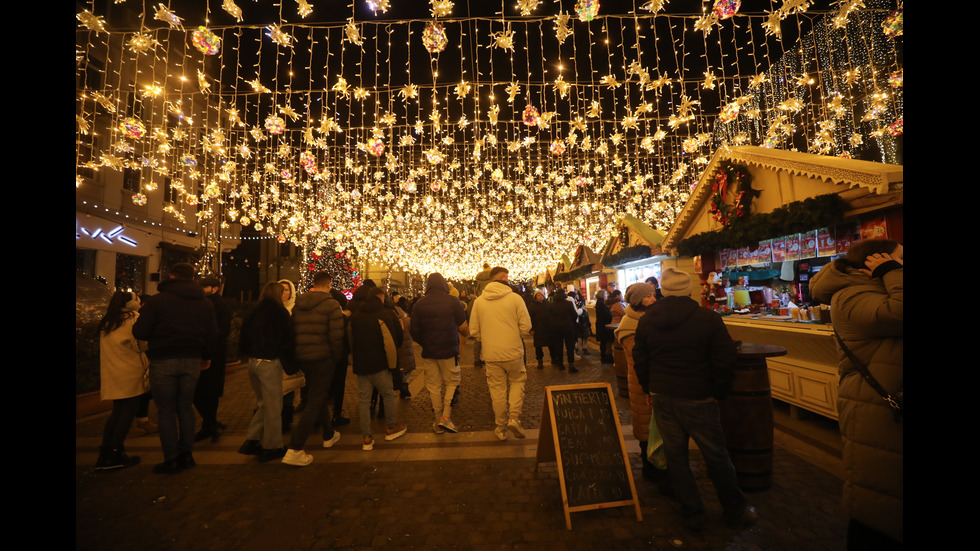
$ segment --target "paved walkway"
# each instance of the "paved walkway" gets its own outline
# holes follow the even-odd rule
[[[229,427],[219,444],[202,443],[195,447],[196,468],[173,476],[154,475],[150,467],[163,459],[156,435],[127,439],[127,452],[142,456],[142,465],[110,473],[93,472],[105,414],[76,422],[76,549],[304,550],[309,549],[452,549],[471,550],[526,549],[570,550],[583,549],[843,550],[846,524],[838,502],[841,490],[839,448],[832,436],[778,415],[772,489],[747,495],[760,514],[760,523],[748,530],[729,530],[695,447],[691,460],[708,509],[707,533],[690,537],[682,527],[676,503],[659,495],[641,475],[637,444],[631,433],[628,400],[617,396],[617,406],[644,520],[637,523],[634,508],[627,507],[571,513],[572,530],[566,530],[556,464],[535,462],[545,386],[586,382],[608,382],[616,389],[614,369],[599,364],[596,350],[576,364],[582,372],[574,375],[552,369],[536,370],[531,347],[523,422],[529,438],[499,442],[494,436],[489,394],[483,369],[473,367],[471,345],[463,350],[461,397],[453,415],[459,434],[432,434],[430,400],[418,369],[409,380],[413,398],[399,401],[398,420],[410,427],[407,435],[389,443],[380,438],[371,453],[359,449],[356,382],[349,376],[344,408],[352,423],[340,429],[343,438],[332,449],[321,449],[319,435],[311,435],[306,448],[316,459],[310,467],[294,468],[275,462],[259,465],[254,458],[236,454],[256,402],[244,368],[229,373],[218,417]],[[383,420],[375,420],[375,434],[382,430]]]

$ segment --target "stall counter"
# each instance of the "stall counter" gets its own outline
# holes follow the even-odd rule
[[[789,404],[837,420],[838,354],[833,335],[833,327],[829,324],[768,320],[745,316],[730,315],[722,317],[732,337],[739,341],[782,346],[788,350],[785,356],[767,359],[771,387],[773,397]]]

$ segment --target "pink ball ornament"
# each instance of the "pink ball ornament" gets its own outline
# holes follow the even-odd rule
[[[596,0],[578,0],[575,5],[575,10],[581,21],[590,21],[594,19],[598,12],[599,8],[599,2]]]
[[[219,54],[221,39],[209,29],[203,26],[199,26],[191,35],[193,45],[200,51],[207,55],[214,55]]]
[[[127,138],[136,139],[140,138],[146,134],[146,127],[142,122],[134,117],[127,117],[120,120],[118,127],[119,129]]]
[[[714,12],[720,20],[723,20],[731,17],[737,13],[741,6],[741,0],[716,0],[713,7]]]
[[[540,121],[540,115],[537,109],[532,105],[528,105],[523,112],[523,123],[528,126],[537,126]]]
[[[385,150],[385,146],[384,142],[380,139],[376,138],[370,138],[366,143],[366,149],[369,154],[373,156],[377,157],[383,154]]]
[[[282,118],[275,115],[270,115],[265,119],[264,126],[266,130],[273,134],[282,134],[285,129],[285,122]]]

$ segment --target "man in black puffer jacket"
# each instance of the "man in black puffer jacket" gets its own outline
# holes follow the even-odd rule
[[[425,296],[414,305],[410,331],[412,338],[422,346],[425,384],[430,396],[435,419],[433,429],[435,433],[458,432],[451,419],[451,401],[460,381],[460,369],[458,363],[460,352],[459,335],[467,332],[467,319],[462,302],[450,294],[448,283],[440,273],[432,273],[427,278]]]
[[[321,424],[324,448],[332,447],[340,438],[340,433],[334,430],[328,406],[328,399],[335,370],[340,364],[344,353],[345,319],[339,303],[331,295],[331,275],[322,270],[314,275],[313,286],[309,292],[299,295],[293,309],[293,318],[296,334],[296,356],[307,379],[308,391],[308,402],[298,425],[293,429],[288,450],[282,462],[294,466],[305,466],[313,461],[313,457],[303,451],[307,439],[317,421]]]
[[[664,297],[648,307],[637,325],[633,355],[636,374],[653,407],[654,416],[663,441],[671,483],[680,502],[685,524],[696,534],[703,530],[704,507],[689,464],[688,451],[689,437],[694,439],[704,458],[707,470],[723,507],[726,520],[732,526],[743,526],[753,523],[758,516],[753,507],[749,506],[736,481],[735,470],[725,445],[718,402],[729,393],[734,376],[733,368],[736,357],[736,347],[719,315],[692,300],[693,287],[691,275],[668,267],[663,273],[661,287]]]

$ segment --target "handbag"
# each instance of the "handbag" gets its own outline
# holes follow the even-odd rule
[[[390,331],[383,320],[378,320],[380,326],[384,348],[386,356],[387,366],[389,370],[397,369],[397,349]]]
[[[879,394],[892,410],[896,421],[900,421],[903,414],[903,390],[899,389],[896,393],[890,393],[885,390],[871,374],[861,361],[859,361],[845,344],[835,329],[834,334],[838,344],[855,367],[869,385]]]

